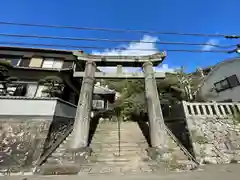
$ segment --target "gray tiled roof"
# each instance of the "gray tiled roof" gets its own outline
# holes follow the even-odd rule
[[[94,90],[94,94],[104,94],[102,95],[109,94],[116,94],[116,92],[115,91],[102,86],[96,85],[95,84]]]

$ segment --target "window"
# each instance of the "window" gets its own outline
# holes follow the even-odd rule
[[[12,58],[8,60],[12,61],[11,62],[12,66],[19,66],[21,59],[19,58]]]
[[[239,85],[240,84],[238,79],[236,75],[233,75],[227,78],[231,88],[233,88]]]
[[[20,63],[19,66],[24,67],[29,67],[30,61],[30,59],[28,58],[23,58]]]
[[[45,58],[43,62],[42,68],[43,67],[44,68],[48,68],[61,69],[63,64],[63,61],[61,60],[56,59],[52,58]]]
[[[214,84],[215,87],[217,92],[223,91],[227,89],[233,88],[239,85],[240,85],[239,81],[236,75],[231,75],[233,76],[230,76],[226,78],[225,79],[218,82]]]
[[[226,78],[225,80],[224,80],[220,82],[222,89],[228,89],[230,86],[228,81],[227,80]]]
[[[27,85],[27,89],[26,96],[29,97],[34,97],[37,89],[38,85],[37,83],[31,83],[33,84],[29,84]]]
[[[15,86],[11,86],[7,87],[8,94],[11,96],[13,96],[15,92],[17,87]]]
[[[29,67],[41,67],[43,59],[40,57],[34,57],[32,58],[31,59],[29,65]]]
[[[47,97],[47,93],[41,92],[46,89],[47,89],[47,87],[43,85],[38,85],[37,90],[35,96],[36,97]]]
[[[104,101],[102,100],[93,100],[93,108],[99,109],[103,109],[104,107]]]
[[[214,84],[217,92],[223,91],[230,88],[229,81],[228,83],[227,79],[223,79],[225,80],[222,80]]]
[[[64,61],[62,68],[72,68],[73,66],[73,62],[71,61]]]
[[[32,59],[31,57],[30,63],[26,58],[21,64],[21,66],[28,67],[28,63],[29,65],[29,67],[38,67],[53,69],[51,68],[56,69],[61,69],[63,65],[63,61],[58,59],[50,58],[44,58],[44,59],[41,57],[33,57]]]
[[[10,56],[12,57],[0,57],[0,60],[7,61],[9,61],[10,62],[12,66],[19,66],[19,65],[21,61],[21,57],[14,57]]]

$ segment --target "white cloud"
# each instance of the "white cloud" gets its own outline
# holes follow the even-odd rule
[[[219,40],[215,39],[211,39],[207,41],[206,44],[210,44],[217,45],[219,44]],[[202,47],[202,50],[207,51],[212,50],[214,47],[215,46],[205,45]]]
[[[163,64],[157,67],[154,67],[154,71],[157,72],[175,72],[176,68],[170,68],[169,69],[168,64]],[[141,68],[127,67],[122,69],[124,70],[123,71],[127,73],[135,72],[139,71],[140,73],[142,70]],[[116,70],[116,67],[99,67],[97,68],[104,72],[116,72],[117,68]]]
[[[163,64],[159,67],[155,67],[155,72],[174,72],[175,70],[175,68],[170,68],[169,69],[168,64]]]
[[[127,45],[121,45],[117,48],[124,48],[124,50],[106,50],[102,52],[93,51],[92,54],[97,55],[110,55],[115,56],[113,55],[122,56],[120,55],[127,56],[137,56],[150,55],[154,54],[158,52],[158,50],[156,46],[156,43],[158,39],[159,38],[151,36],[147,35],[144,35],[140,42],[133,42]],[[159,71],[170,72],[174,71],[174,69],[168,68],[168,64],[164,64],[159,67],[155,67],[155,71]],[[108,72],[114,72],[116,71],[116,67],[98,67],[101,71]],[[141,68],[140,68],[126,67],[128,68],[123,68],[123,71],[126,72],[132,72],[141,71]],[[144,43],[146,42],[152,42],[150,43]]]
[[[138,56],[145,55],[150,55],[155,53],[158,52],[156,45],[156,41],[159,39],[157,37],[153,37],[148,35],[144,35],[141,41],[139,42],[133,42],[128,45],[122,45],[117,48],[124,48],[124,50],[106,50],[103,52],[95,52],[97,51],[92,52],[92,54],[97,55],[116,55],[120,56],[121,55],[128,56],[134,55]],[[143,43],[145,42],[152,42],[150,43]],[[146,49],[148,50],[143,50]]]

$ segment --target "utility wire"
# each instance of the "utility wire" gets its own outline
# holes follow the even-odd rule
[[[178,45],[185,45],[204,46],[210,46],[220,48],[229,48],[236,47],[236,45],[231,45],[225,46],[213,44],[205,43],[196,43],[178,42],[159,41],[154,42],[148,41],[131,40],[121,39],[110,39],[92,38],[88,38],[70,37],[50,36],[31,35],[20,34],[16,34],[0,33],[0,36],[10,37],[27,38],[32,38],[49,39],[64,40],[83,41],[108,42],[118,42],[133,43],[131,42],[140,43],[154,43],[159,44]]]
[[[0,45],[13,45],[30,46],[34,46],[57,47],[70,48],[82,50],[83,49],[101,50],[125,50],[128,48],[111,48],[99,46],[78,46],[70,45],[52,44],[44,44],[32,43],[14,42],[0,41]],[[229,53],[233,50],[199,50],[181,49],[165,49],[160,51],[178,52],[184,52],[201,53]],[[132,51],[136,50],[141,51],[152,51],[152,49],[131,49]]]
[[[124,33],[137,33],[153,35],[161,35],[159,34],[166,35],[170,35],[189,36],[196,36],[215,37],[234,38],[240,38],[240,35],[233,35],[221,34],[217,33],[215,34],[197,33],[187,33],[173,32],[169,32],[151,31],[142,30],[124,29],[118,29],[102,28],[98,28],[82,27],[70,26],[52,25],[39,24],[25,23],[18,23],[12,22],[0,21],[0,24],[5,25],[25,26],[32,27],[40,27],[49,28],[68,29],[82,30],[101,31],[113,32]]]

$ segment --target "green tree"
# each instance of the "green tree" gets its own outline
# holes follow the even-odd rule
[[[48,76],[44,78],[45,79],[40,80],[39,84],[43,85],[47,88],[42,91],[42,92],[47,94],[48,97],[62,97],[63,93],[63,88],[64,90],[65,84],[64,82],[60,77],[56,76]]]
[[[5,96],[5,95],[9,95],[11,93],[8,90],[8,88],[12,81],[16,80],[18,79],[9,76],[9,72],[8,74],[10,68],[12,68],[11,62],[10,61],[0,60],[0,80],[1,84],[0,91],[0,95]]]
[[[109,81],[104,81],[105,85],[108,85],[108,87],[115,90],[121,94],[119,101],[115,102],[115,106],[121,116],[126,120],[131,120],[132,115],[139,115],[148,111],[147,110],[145,95],[145,89],[144,80],[119,80],[121,81],[107,80]],[[166,79],[157,80],[157,86],[159,94],[159,97],[162,103],[174,104],[179,101],[186,100],[190,100],[189,93],[193,93],[195,88],[198,83],[191,74],[185,74],[183,68],[179,71],[174,73],[166,73]],[[190,91],[186,88],[191,88]]]

